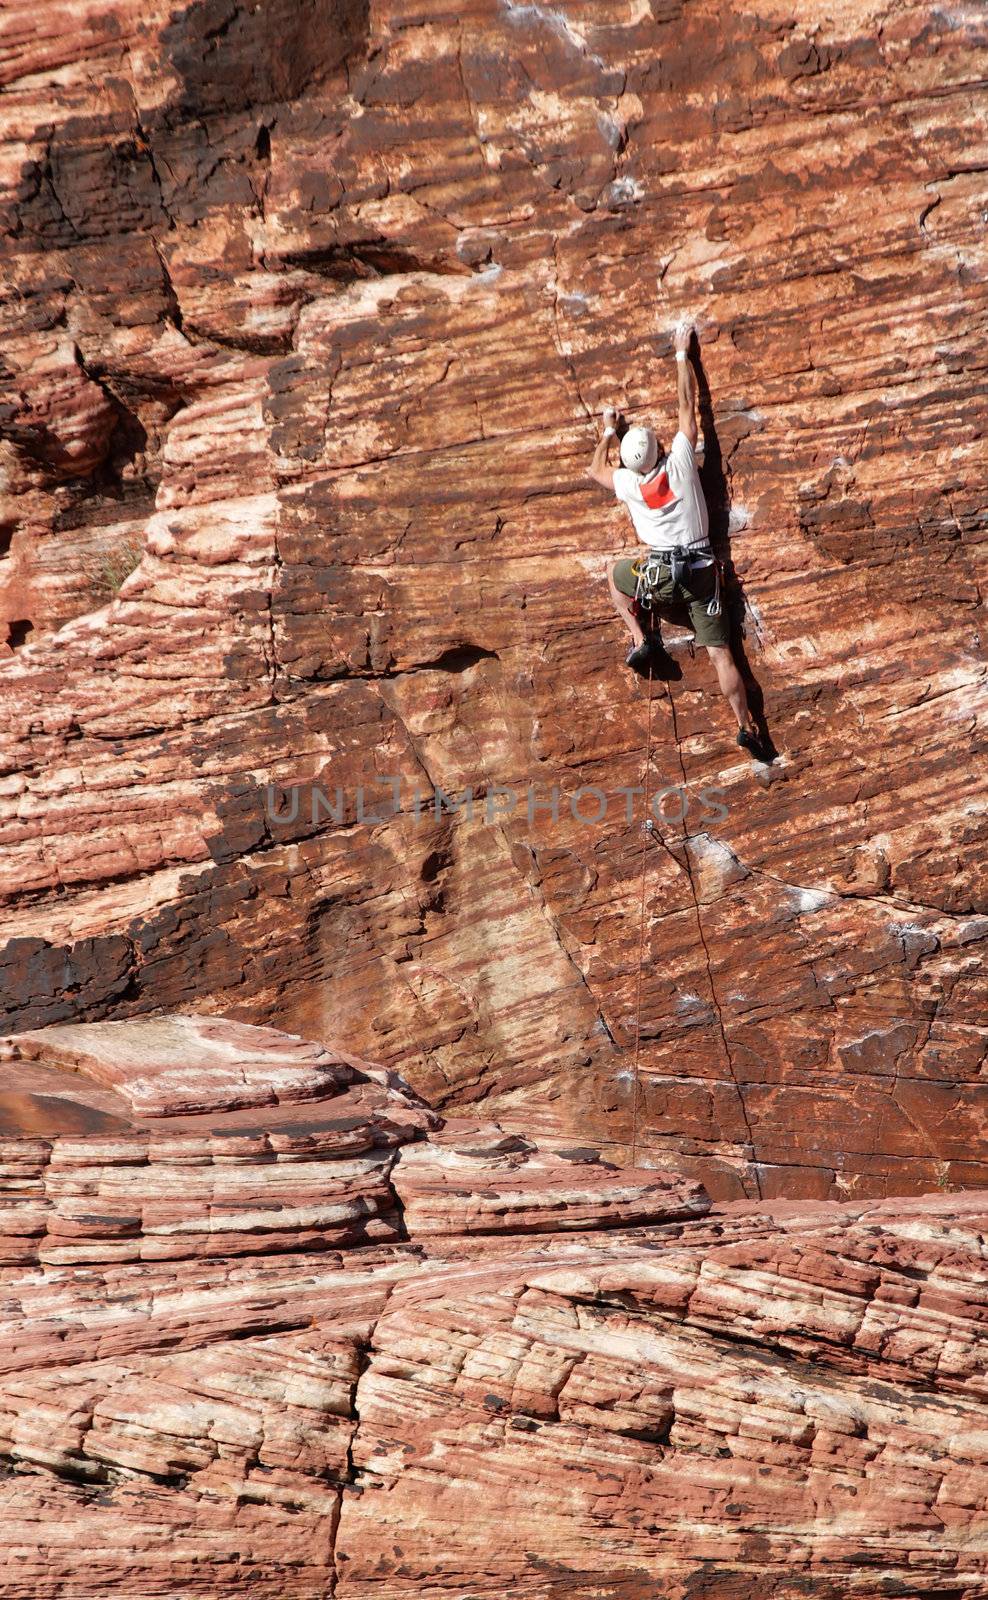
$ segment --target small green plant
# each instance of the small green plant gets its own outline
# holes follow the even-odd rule
[[[102,600],[112,599],[118,592],[125,579],[133,572],[141,560],[143,545],[141,539],[131,538],[114,545],[106,544],[101,546],[87,564],[86,569],[89,586],[94,596]]]

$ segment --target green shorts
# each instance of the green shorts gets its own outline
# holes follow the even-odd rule
[[[706,610],[715,588],[715,567],[695,567],[690,577],[690,589],[686,589],[682,583],[674,583],[667,568],[655,591],[658,603],[655,608],[659,617],[670,621],[687,623],[692,627],[697,643],[707,647],[727,645],[729,641],[727,619],[722,608],[720,615],[710,616]],[[624,595],[634,598],[637,576],[633,569],[646,556],[618,560],[611,570],[615,587]]]

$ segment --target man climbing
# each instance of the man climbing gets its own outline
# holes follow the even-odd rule
[[[675,331],[679,417],[679,429],[665,455],[652,428],[637,426],[627,429],[620,443],[621,468],[613,469],[607,464],[610,442],[616,435],[616,411],[608,406],[603,413],[604,430],[587,473],[626,505],[640,540],[650,548],[646,558],[617,560],[607,575],[612,602],[634,642],[626,663],[644,676],[658,664],[658,645],[645,635],[639,620],[642,605],[657,615],[671,607],[686,605],[697,641],[707,649],[721,688],[739,722],[738,743],[758,757],[761,753],[757,724],[749,708],[743,680],[732,655],[720,598],[719,569],[709,542],[708,514],[696,463],[696,382],[687,350],[694,332],[692,321],[682,320]]]

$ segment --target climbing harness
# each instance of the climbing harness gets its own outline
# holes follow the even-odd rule
[[[632,575],[636,578],[635,604],[650,609],[656,604],[658,587],[668,573],[674,584],[680,584],[689,591],[692,571],[713,566],[715,577],[714,592],[706,607],[707,614],[712,617],[721,615],[721,563],[708,544],[683,550],[655,551],[632,565]]]

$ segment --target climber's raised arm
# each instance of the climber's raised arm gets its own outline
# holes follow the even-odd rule
[[[678,426],[695,450],[698,434],[696,415],[696,382],[688,352],[694,329],[692,321],[684,318],[677,326],[675,334],[675,343],[677,371],[678,405],[679,413]]]
[[[591,463],[587,469],[588,475],[603,487],[613,492],[614,485],[613,470],[606,462],[611,439],[615,437],[617,414],[613,407],[604,407],[602,415],[603,431],[596,445]]]

